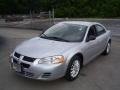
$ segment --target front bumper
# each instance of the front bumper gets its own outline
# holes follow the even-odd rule
[[[65,64],[48,64],[50,65],[46,64],[48,65],[44,64],[38,64],[38,61],[35,61],[32,63],[25,61],[18,60],[16,57],[12,57],[10,60],[11,65],[11,69],[17,73],[18,74],[25,77],[34,79],[43,80],[53,80],[63,77],[65,75],[65,71],[67,71],[63,69],[65,69]]]

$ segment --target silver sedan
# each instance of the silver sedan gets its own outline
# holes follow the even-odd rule
[[[97,56],[101,54],[108,55],[110,51],[111,43],[111,32],[107,30],[106,29],[102,24],[94,22],[74,21],[64,21],[66,22],[61,22],[53,26],[40,35],[29,40],[25,41],[18,46],[16,48],[11,55],[10,63],[13,71],[22,76],[34,79],[45,80],[54,80],[59,78],[64,77],[68,80],[71,81],[75,80],[79,75],[81,68]]]

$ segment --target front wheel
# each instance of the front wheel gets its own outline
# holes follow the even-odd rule
[[[73,57],[69,64],[65,77],[68,81],[72,81],[76,79],[78,76],[80,72],[81,63],[81,59],[77,56]]]

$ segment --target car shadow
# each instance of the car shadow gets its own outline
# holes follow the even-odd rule
[[[0,36],[0,48],[1,48],[5,45],[6,41],[6,39],[4,37]]]
[[[32,79],[21,76],[16,74],[17,73],[11,72],[12,73],[12,77],[21,83],[25,83],[26,85],[33,86],[39,86],[39,85],[43,87],[54,85],[59,85],[61,83],[67,83],[68,81],[63,78],[58,79],[50,81],[45,81]]]

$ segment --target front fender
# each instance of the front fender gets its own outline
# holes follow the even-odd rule
[[[69,64],[73,56],[77,55],[78,54],[82,54],[83,55],[81,50],[75,49],[73,50],[72,50],[68,52],[67,52],[65,56],[66,56],[65,64],[66,66],[65,71],[66,71]]]

